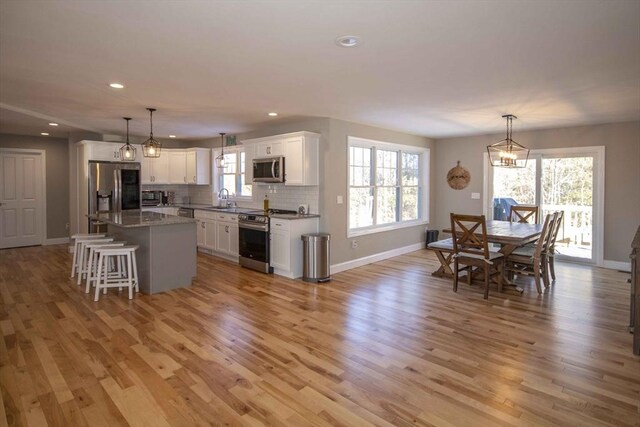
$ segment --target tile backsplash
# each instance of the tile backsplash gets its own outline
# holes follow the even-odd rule
[[[310,213],[319,213],[319,186],[286,186],[282,184],[260,185],[253,185],[252,200],[241,200],[237,202],[239,206],[260,209],[263,207],[263,201],[266,195],[269,200],[269,204],[271,208],[275,208],[291,210],[297,210],[299,204],[308,204]],[[205,204],[209,205],[218,203],[217,194],[213,194],[212,187],[208,185],[143,185],[143,190],[150,190],[171,191],[175,192],[175,199],[176,203],[183,203],[183,198],[188,197],[193,204]]]

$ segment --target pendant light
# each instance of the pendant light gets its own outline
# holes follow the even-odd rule
[[[225,141],[224,137],[227,133],[219,133],[221,137],[221,154],[217,156],[215,160],[216,164],[219,169],[224,169],[225,165],[224,152],[224,145]]]
[[[136,155],[136,148],[131,145],[129,141],[129,121],[132,119],[128,117],[124,117],[123,119],[126,120],[126,144],[122,146],[119,150],[120,155],[120,159],[124,161],[135,161]]]
[[[153,137],[153,123],[152,118],[153,112],[157,110],[154,108],[146,108],[150,113],[150,137],[142,144],[143,152],[144,157],[148,157],[155,158],[159,157],[161,152],[162,144]]]
[[[512,138],[512,120],[518,118],[514,115],[509,114],[501,116],[507,120],[507,138],[486,147],[491,161],[491,165],[495,167],[516,168],[525,168],[526,166],[530,150],[516,142]]]

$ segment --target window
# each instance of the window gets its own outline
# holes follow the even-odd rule
[[[225,166],[223,169],[217,169],[214,164],[214,176],[217,176],[217,189],[214,191],[219,191],[223,188],[227,189],[231,197],[237,198],[240,197],[252,197],[252,184],[246,184],[245,172],[246,168],[245,163],[245,151],[239,151],[224,152]],[[214,158],[219,154],[214,153]]]
[[[426,222],[427,189],[423,178],[427,174],[429,150],[417,147],[403,146],[358,138],[349,137],[348,157],[349,173],[349,201],[348,236],[365,234],[413,225]]]

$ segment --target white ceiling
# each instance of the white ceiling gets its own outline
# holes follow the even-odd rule
[[[238,1],[148,0],[64,1],[0,0],[0,131],[13,131],[11,114],[29,115],[33,133],[38,134],[51,118],[75,127],[111,134],[124,133],[123,115],[133,117],[132,134],[148,134],[147,106],[157,107],[153,129],[160,138],[174,133],[180,138],[206,138],[223,131],[234,133],[255,129],[264,123],[299,116],[333,117],[431,137],[441,137],[498,131],[504,129],[503,113],[517,114],[516,130],[640,119],[640,0],[480,1],[314,1],[306,0]],[[362,45],[351,49],[337,47],[334,38],[347,34],[360,36]],[[127,87],[117,92],[106,85],[116,80]],[[270,110],[281,113],[275,120],[265,116]]]

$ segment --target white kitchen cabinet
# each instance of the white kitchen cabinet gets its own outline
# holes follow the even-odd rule
[[[162,150],[160,157],[155,158],[143,157],[141,148],[136,147],[139,154],[141,166],[141,180],[142,184],[169,184],[169,157],[168,150]]]
[[[239,256],[238,241],[238,232],[237,215],[231,214],[218,213],[216,216],[216,251],[228,255],[235,256]]]
[[[294,133],[241,141],[247,148],[247,153],[252,149],[251,158],[247,155],[247,170],[252,170],[252,158],[259,158],[272,157],[281,155],[285,157],[285,185],[296,186],[315,186],[319,184],[319,134],[308,132],[296,132]],[[247,174],[247,182],[251,182],[253,177]]]
[[[206,245],[206,227],[205,220],[201,219],[196,219],[197,236],[197,247],[205,247]]]
[[[111,161],[122,161],[119,150],[125,143],[115,143],[96,141],[90,141],[86,140],[78,142],[79,148],[83,150],[83,154],[82,157],[86,160]],[[136,156],[135,162],[139,162],[138,154]]]
[[[192,148],[186,150],[186,175],[188,184],[207,185],[211,185],[211,150],[204,148]]]
[[[270,139],[263,142],[256,144],[255,149],[255,158],[264,158],[268,157],[281,156],[283,153],[283,144],[281,138],[275,137]]]
[[[302,234],[315,233],[318,231],[318,226],[319,222],[318,218],[311,218],[290,220],[278,218],[270,218],[270,261],[271,265],[274,269],[274,273],[291,278],[298,278],[302,276],[303,264],[303,246],[301,238]]]
[[[250,144],[245,146],[244,150],[245,154],[245,183],[250,184],[253,182],[253,160],[255,157],[255,146]]]
[[[183,150],[165,150],[168,152],[169,166],[169,183],[174,184],[187,184],[187,164],[186,160],[187,152]]]

